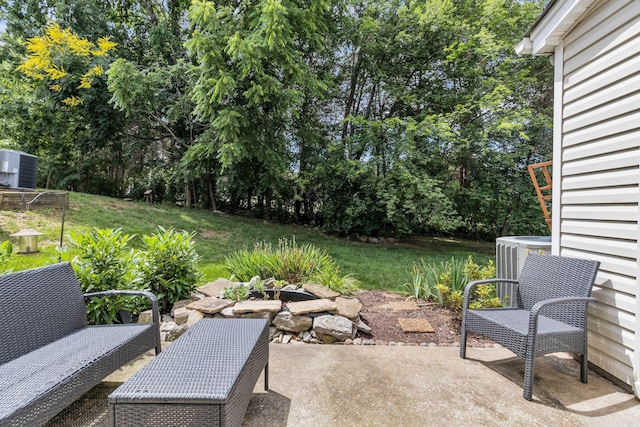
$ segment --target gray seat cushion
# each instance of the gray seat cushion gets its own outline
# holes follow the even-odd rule
[[[156,339],[154,324],[132,324],[128,325],[108,325],[87,327],[0,366],[0,423],[13,413],[34,412],[34,425],[38,422],[37,413],[46,411],[38,406],[54,405],[59,401],[71,403],[107,375],[134,358],[155,346]]]

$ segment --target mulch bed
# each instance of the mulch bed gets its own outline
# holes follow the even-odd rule
[[[361,313],[361,317],[372,330],[372,338],[376,341],[388,342],[424,344],[434,343],[440,345],[459,343],[460,339],[460,315],[426,300],[408,299],[404,296],[384,291],[359,291],[355,296],[360,300],[364,307]],[[419,324],[423,325],[422,319],[426,320],[435,332],[404,332],[402,327],[401,322],[407,325],[406,329]],[[469,334],[468,343],[472,346],[482,346],[493,343],[489,339]]]

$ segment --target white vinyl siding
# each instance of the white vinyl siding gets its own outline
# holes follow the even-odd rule
[[[593,294],[600,302],[591,305],[589,321],[589,361],[628,384],[633,386],[638,343],[638,259],[640,184],[640,1],[626,0],[600,1],[563,39],[562,124],[561,158],[554,158],[554,162],[561,161],[561,177],[554,179],[554,185],[560,185],[560,222],[554,225],[554,233],[560,233],[559,247],[560,255],[580,257],[600,260],[601,267]]]

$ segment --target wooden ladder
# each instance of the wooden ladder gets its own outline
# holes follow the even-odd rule
[[[528,168],[529,174],[534,185],[545,219],[550,231],[552,230],[552,224],[548,206],[551,205],[552,196],[551,192],[552,188],[552,179],[548,168],[552,166],[552,161],[545,162],[529,165]],[[541,186],[538,181],[536,170],[539,170],[544,180],[544,184]]]

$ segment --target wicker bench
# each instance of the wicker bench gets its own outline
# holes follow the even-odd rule
[[[265,369],[265,390],[268,390],[269,329],[266,319],[229,319],[215,318],[201,320],[108,397],[110,426],[241,426],[255,385],[261,372]]]
[[[112,372],[142,354],[153,348],[160,352],[160,338],[156,298],[150,292],[124,291],[110,291],[105,294],[122,293],[145,296],[151,300],[154,312],[154,324],[144,324],[87,326],[85,298],[103,295],[103,293],[83,294],[71,266],[66,263],[0,276],[0,426],[35,426],[42,425],[89,390]]]

